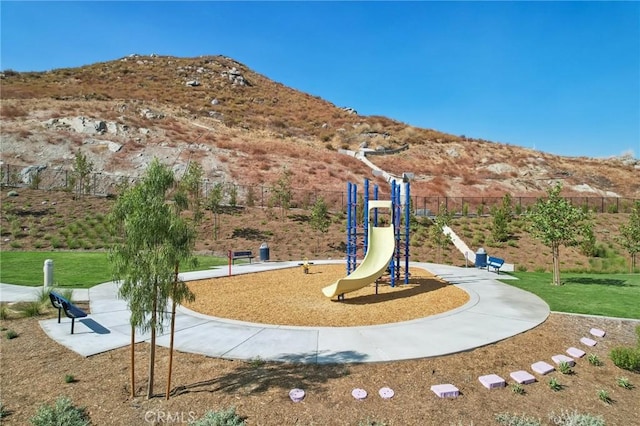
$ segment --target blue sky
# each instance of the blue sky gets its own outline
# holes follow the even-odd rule
[[[133,53],[171,55],[185,57],[222,54],[233,58],[271,79],[342,106],[354,107],[362,115],[382,115],[416,126],[526,147],[561,155],[605,157],[630,152],[640,157],[640,2],[25,2],[2,1],[0,8],[1,23],[0,68],[21,71],[40,71],[112,60]]]

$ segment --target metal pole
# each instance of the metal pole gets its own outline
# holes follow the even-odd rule
[[[410,249],[409,245],[410,239],[410,219],[411,215],[410,208],[411,210],[410,201],[410,182],[406,182],[405,185],[406,200],[405,207],[405,272],[404,283],[407,284],[409,283],[409,263],[410,255],[409,251]]]
[[[369,180],[365,178],[364,183],[364,204],[363,217],[364,225],[363,223],[364,235],[363,245],[364,249],[364,255],[366,255],[368,248],[368,239],[369,235],[368,234],[369,216],[368,212],[369,196]]]

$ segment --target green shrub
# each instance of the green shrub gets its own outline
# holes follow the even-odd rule
[[[5,336],[6,336],[7,339],[10,340],[15,338],[18,337],[18,333],[16,331],[12,330],[8,330]]]
[[[562,385],[559,383],[555,377],[552,377],[549,381],[548,383],[551,390],[552,389],[554,391],[558,391],[562,389]]]
[[[35,317],[40,315],[42,311],[42,303],[38,301],[32,301],[28,302],[20,307],[20,311],[24,317]]]
[[[9,311],[7,307],[8,306],[3,305],[1,306],[0,307],[0,320],[4,320],[8,318],[9,316]]]
[[[637,345],[639,349],[640,347],[640,325],[639,325],[635,327],[635,331],[637,338]]]
[[[74,376],[69,374],[67,374],[64,379],[65,383],[74,383],[76,381]]]
[[[525,390],[523,386],[518,383],[513,383],[511,386],[511,388],[512,392],[517,394],[521,395],[525,394]]]
[[[636,372],[640,372],[640,349],[631,347],[617,347],[612,349],[610,353],[610,357],[615,365],[620,368],[627,370]]]
[[[602,389],[599,389],[597,393],[599,399],[605,403],[607,404],[611,404],[612,402],[612,400],[609,394],[606,390]]]
[[[621,377],[617,379],[617,385],[621,387],[629,390],[634,388],[634,385],[630,382],[628,378],[624,377]]]
[[[33,426],[57,426],[61,425],[68,426],[86,426],[91,424],[89,417],[84,407],[80,408],[73,405],[70,399],[63,397],[56,399],[55,406],[43,405],[39,407],[35,415],[29,420]]]
[[[4,404],[0,401],[0,419],[7,417],[10,413],[9,411]]]
[[[573,370],[568,362],[564,361],[561,361],[559,365],[559,371],[563,374],[568,375],[573,374]]]
[[[603,363],[599,358],[597,355],[592,353],[593,354],[589,354],[587,360],[588,358],[589,363],[594,366],[602,366],[603,364]]]
[[[552,413],[549,417],[551,424],[561,426],[604,426],[606,421],[600,416],[593,416],[589,414],[582,414],[575,411],[571,412],[562,410],[560,414]]]
[[[500,413],[496,415],[495,419],[499,424],[509,426],[538,426],[542,425],[541,420],[536,418],[527,416],[524,414],[520,415],[508,413]]]
[[[244,426],[245,422],[243,418],[236,414],[234,406],[218,412],[210,410],[201,418],[193,422],[189,423],[192,426]]]

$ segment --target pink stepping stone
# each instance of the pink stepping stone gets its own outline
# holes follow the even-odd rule
[[[597,328],[591,328],[590,333],[591,334],[594,336],[599,337],[604,337],[605,335],[605,331],[602,330]]]
[[[585,351],[583,351],[580,349],[573,347],[571,347],[566,350],[566,352],[567,354],[575,358],[581,358],[585,355]]]
[[[367,393],[366,390],[358,388],[354,388],[352,392],[352,396],[357,400],[362,400],[366,398],[367,397]]]
[[[521,384],[528,384],[533,383],[536,381],[535,377],[526,371],[521,370],[514,372],[510,373],[511,378],[515,380],[517,382]]]
[[[391,389],[387,387],[384,387],[379,390],[379,395],[384,399],[391,399],[394,395],[394,391]]]
[[[590,346],[592,347],[596,345],[598,343],[594,340],[586,337],[583,337],[580,339],[581,343],[582,343],[588,346]]]
[[[305,391],[301,389],[295,388],[289,392],[289,396],[291,400],[295,402],[299,402],[303,400],[305,396]]]
[[[506,386],[505,380],[499,376],[495,374],[489,374],[491,375],[479,376],[479,380],[486,388],[490,389],[502,387]]]
[[[442,384],[436,385],[431,386],[431,390],[439,397],[442,398],[450,397],[448,398],[456,398],[459,394],[459,389],[451,384]]]
[[[543,375],[545,375],[555,370],[555,368],[551,365],[543,361],[539,361],[531,365],[532,370],[537,373]]]
[[[560,354],[552,356],[552,360],[558,365],[563,362],[564,362],[568,363],[571,367],[575,366],[575,362],[574,359],[562,354]]]

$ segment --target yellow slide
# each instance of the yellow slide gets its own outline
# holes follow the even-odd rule
[[[323,294],[327,297],[332,297],[357,290],[366,286],[374,282],[384,273],[393,257],[395,246],[395,242],[394,229],[393,225],[385,227],[373,227],[371,220],[369,223],[369,236],[368,249],[364,259],[360,265],[349,275],[322,289]],[[372,209],[379,208],[392,208],[391,201],[369,201],[369,213]]]

